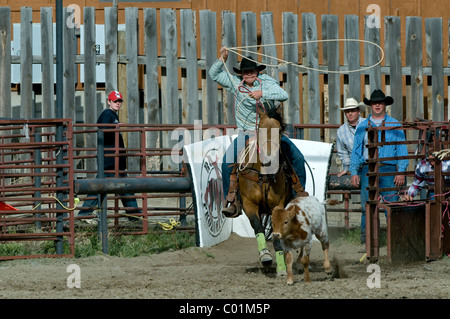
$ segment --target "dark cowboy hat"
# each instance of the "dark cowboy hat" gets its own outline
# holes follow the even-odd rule
[[[363,99],[363,100],[366,105],[370,105],[373,102],[385,102],[386,105],[392,105],[394,101],[392,97],[390,96],[385,96],[385,95],[381,90],[377,89],[373,91],[369,100],[366,98]]]
[[[247,57],[242,59],[242,60],[240,64],[240,69],[233,67],[234,72],[238,73],[236,74],[241,74],[243,71],[248,70],[256,70],[259,72],[265,69],[267,67],[264,65],[259,65],[255,62],[254,62],[252,57],[250,56]]]

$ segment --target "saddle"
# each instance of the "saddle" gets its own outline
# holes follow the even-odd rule
[[[305,190],[299,179],[299,178],[294,169],[288,158],[283,153],[282,155],[285,161],[285,165],[283,165],[286,175],[291,178],[292,186],[298,197],[308,197],[309,193],[305,191]],[[231,202],[235,201],[235,197],[238,192],[237,171],[238,171],[239,163],[234,163],[230,178],[230,187],[229,192],[226,198],[227,202]],[[258,175],[255,177],[251,177],[250,174],[245,174],[245,177],[250,179],[256,182],[261,183],[266,180],[270,178],[275,178],[276,174],[274,174],[268,177],[259,173],[259,172],[251,170],[252,172]],[[237,202],[241,202],[237,200],[235,205],[241,205]]]

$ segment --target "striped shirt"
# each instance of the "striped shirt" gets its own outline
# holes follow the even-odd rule
[[[415,172],[415,176],[414,180],[408,190],[408,194],[412,197],[416,196],[426,185],[434,185],[434,174],[431,173],[435,170],[434,169],[430,162],[424,159],[419,163],[416,166]],[[441,162],[441,168],[442,172],[450,172],[450,160],[446,160]],[[450,182],[450,175],[445,175],[444,178],[446,182]]]
[[[337,138],[336,142],[337,154],[342,161],[343,169],[348,171],[350,167],[350,158],[353,147],[356,128],[361,122],[365,120],[365,118],[360,117],[357,122],[356,126],[354,127],[347,123],[340,126],[337,132]]]
[[[257,116],[256,105],[257,101],[255,99],[248,97],[248,91],[256,91],[261,90],[263,95],[259,102],[263,103],[269,100],[284,101],[288,99],[288,95],[286,91],[281,88],[275,80],[266,74],[259,74],[258,79],[253,84],[253,86],[248,86],[242,82],[242,78],[235,75],[231,75],[227,71],[223,69],[224,63],[220,60],[216,60],[209,70],[209,74],[212,79],[226,89],[235,95],[235,115],[237,127],[245,131],[250,130],[255,130]],[[243,92],[239,89],[240,85]]]

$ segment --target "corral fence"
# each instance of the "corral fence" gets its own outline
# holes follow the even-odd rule
[[[64,8],[63,39],[64,91],[63,101],[64,118],[70,118],[77,122],[94,123],[105,104],[106,97],[101,92],[119,89],[125,93],[122,122],[132,124],[193,124],[196,119],[207,125],[234,124],[234,98],[211,80],[207,72],[218,56],[219,45],[246,47],[250,52],[239,52],[253,57],[269,65],[266,72],[281,82],[290,95],[284,106],[286,121],[290,124],[342,124],[343,116],[339,108],[348,96],[360,100],[379,87],[396,100],[389,112],[394,118],[411,121],[418,118],[440,121],[447,120],[448,116],[445,100],[450,70],[444,63],[449,52],[443,52],[442,30],[449,23],[439,18],[406,17],[404,25],[398,16],[385,16],[383,21],[371,21],[374,16],[366,16],[365,21],[359,21],[359,16],[345,15],[344,30],[340,30],[338,16],[306,13],[299,16],[290,12],[283,12],[281,36],[276,33],[271,12],[262,12],[259,18],[253,12],[242,12],[240,17],[229,11],[218,13],[205,10],[197,12],[187,9],[177,10],[129,7],[125,9],[125,25],[118,25],[117,9],[106,7],[102,13],[91,7],[83,8],[82,24],[78,27],[74,22],[76,12],[71,7]],[[52,8],[41,8],[39,23],[32,23],[31,7],[23,7],[21,11],[21,23],[12,29],[10,7],[0,7],[0,37],[3,44],[0,48],[0,98],[2,102],[0,117],[43,118],[54,118],[55,53]],[[307,139],[333,141],[335,134],[324,136],[323,130],[310,130],[304,134]],[[228,68],[236,66],[240,57],[230,53]],[[97,25],[95,21],[96,14],[104,14],[105,25]],[[18,97],[11,94],[11,85],[14,81],[18,86]],[[40,35],[39,53],[34,44]],[[20,74],[13,80],[18,65]],[[277,58],[290,63],[283,65]],[[406,37],[402,44],[402,33]]]

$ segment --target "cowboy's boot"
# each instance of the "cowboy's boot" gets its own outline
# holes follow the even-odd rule
[[[238,217],[240,213],[238,210],[236,200],[236,195],[238,188],[237,174],[231,174],[230,179],[230,185],[228,194],[226,198],[226,204],[224,208],[223,207],[222,212],[225,216],[225,217],[232,218]]]

